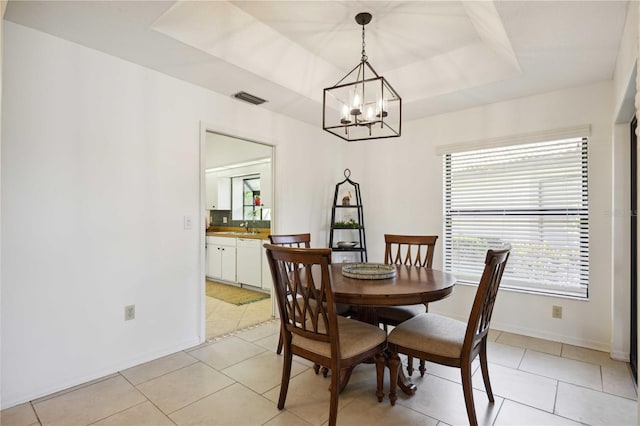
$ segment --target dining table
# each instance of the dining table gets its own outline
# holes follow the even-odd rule
[[[343,266],[350,264],[340,263],[329,264],[334,302],[351,305],[356,308],[356,319],[378,326],[379,322],[374,308],[382,306],[390,306],[411,305],[434,302],[446,298],[453,292],[456,281],[455,275],[436,269],[405,265],[391,265],[397,269],[394,277],[381,279],[366,277],[354,278],[343,275]],[[416,387],[400,368],[399,370],[398,386],[407,394],[415,394]],[[341,381],[343,389],[349,379],[350,371]]]

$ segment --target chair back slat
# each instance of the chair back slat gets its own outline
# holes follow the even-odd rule
[[[301,234],[272,235],[268,236],[271,244],[275,244],[289,247],[306,248],[310,248],[310,241],[311,237],[309,233],[303,233]]]
[[[285,328],[288,332],[322,342],[332,342],[337,339],[337,323],[329,270],[331,254],[331,248],[299,248],[280,246],[272,244],[265,244],[267,258],[270,265],[279,312]],[[340,348],[336,346],[338,353]]]
[[[296,248],[310,248],[310,233],[303,233],[301,234],[295,234],[273,235],[268,236],[271,244],[280,245],[280,246]],[[289,266],[290,267],[294,266],[291,263]]]
[[[432,266],[435,247],[438,236],[421,236],[399,235],[385,234],[385,264],[391,264],[417,266],[431,268]]]
[[[488,332],[495,302],[502,276],[504,272],[510,252],[510,248],[500,250],[488,250],[485,261],[485,266],[474,300],[466,332],[464,345],[473,348],[480,343],[482,339]]]

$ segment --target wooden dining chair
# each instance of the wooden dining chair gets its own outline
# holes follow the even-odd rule
[[[299,234],[273,235],[268,236],[271,244],[289,247],[302,248],[310,248],[310,243],[311,237],[310,233],[303,233]],[[281,330],[277,347],[277,354],[281,354],[283,347],[283,334],[282,330]]]
[[[269,235],[268,237],[271,244],[288,247],[299,248],[310,248],[311,237],[310,233],[301,233],[297,234],[291,234]],[[337,310],[338,314],[344,316],[349,316],[351,312],[351,308],[349,305],[337,304]],[[283,346],[283,332],[281,330],[277,347],[277,354],[281,354]],[[320,370],[318,365],[314,365],[314,371],[318,374]],[[323,370],[323,376],[327,376],[328,371],[325,367]]]
[[[266,252],[273,280],[284,338],[284,361],[278,408],[283,409],[285,404],[291,372],[292,356],[297,355],[318,364],[329,368],[331,373],[329,425],[336,425],[339,394],[347,382],[352,369],[358,364],[369,359],[375,359],[377,378],[376,396],[380,402],[383,396],[382,389],[385,364],[386,333],[378,327],[337,315],[333,294],[329,269],[331,258],[331,248],[294,248],[265,244]]]
[[[310,233],[301,233],[299,234],[273,235],[268,236],[271,244],[279,245],[283,246],[299,248],[310,248],[310,243],[311,237]]]
[[[397,402],[396,389],[398,374],[398,369],[401,363],[398,353],[402,353],[437,363],[461,369],[462,384],[468,418],[471,425],[477,425],[473,396],[471,365],[478,354],[485,387],[489,401],[493,403],[494,399],[489,379],[487,356],[487,336],[497,293],[510,251],[510,249],[503,250],[489,250],[486,256],[484,270],[477,289],[469,318],[467,323],[433,313],[420,314],[394,328],[388,337],[390,376],[390,390],[389,397],[393,406]]]
[[[428,268],[432,268],[435,246],[438,236],[421,236],[403,235],[385,234],[385,264],[407,265]],[[383,325],[385,330],[390,326],[395,326],[422,313],[426,313],[429,307],[425,304],[419,304],[417,305],[389,306],[376,308],[376,313],[380,323]],[[409,356],[407,366],[407,372],[410,377],[413,372],[413,358]],[[425,375],[425,362],[421,359],[419,369],[421,376]]]

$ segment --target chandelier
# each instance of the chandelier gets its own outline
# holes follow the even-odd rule
[[[372,14],[364,12],[356,15],[355,19],[358,24],[362,26],[362,49],[360,62],[352,70],[333,86],[324,89],[323,100],[323,129],[347,141],[352,141],[396,137],[401,135],[402,100],[384,77],[378,75],[368,61],[365,51],[365,26],[372,20]]]

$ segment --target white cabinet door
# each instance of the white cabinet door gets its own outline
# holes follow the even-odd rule
[[[206,237],[207,245],[207,276],[212,278],[236,283],[236,239],[224,237]]]
[[[206,237],[206,277],[214,279],[222,279],[220,274],[221,270],[221,255],[220,246],[215,243],[215,239],[212,237]]]
[[[271,272],[266,255],[266,249],[262,248],[262,288],[265,290],[269,290],[270,294],[274,295],[272,289],[273,288]]]
[[[237,247],[237,278],[239,283],[246,284],[256,287],[261,288],[262,284],[261,255],[261,250],[260,246],[261,240],[255,239],[250,239],[238,238]]]
[[[222,255],[221,246],[215,245],[207,245],[207,276],[211,278],[217,279],[221,279],[221,257]]]
[[[222,280],[233,282],[236,282],[236,247],[232,246],[221,246],[221,270],[220,275]]]

